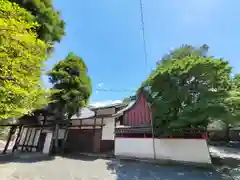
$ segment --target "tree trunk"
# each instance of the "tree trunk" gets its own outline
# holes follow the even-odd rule
[[[65,129],[63,141],[62,143],[61,152],[64,153],[65,146],[68,134],[69,130],[69,127],[68,127]]]
[[[56,121],[55,129],[54,138],[54,147],[55,153],[58,153],[58,148],[59,150],[58,145],[58,139],[59,129],[59,125]]]

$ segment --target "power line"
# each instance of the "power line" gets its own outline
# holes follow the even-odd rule
[[[141,22],[142,34],[143,42],[144,54],[144,58],[146,69],[147,71],[148,69],[148,56],[146,43],[145,34],[145,29],[144,16],[143,5],[142,0],[139,0],[140,6],[140,10]],[[96,91],[105,92],[136,92],[136,90],[124,89],[103,89],[97,88]],[[89,69],[85,68],[80,68],[79,70],[87,71]]]
[[[142,36],[143,40],[144,56],[144,60],[146,68],[146,71],[148,71],[148,56],[146,43],[145,34],[145,29],[144,16],[143,5],[142,0],[139,0],[140,6],[140,12],[141,22]],[[136,92],[136,90],[122,89],[116,90],[118,89],[103,89],[98,88],[97,90],[96,88],[96,91],[107,92]]]
[[[142,0],[139,0],[140,4],[140,8],[141,20],[142,34],[143,42],[144,52],[144,56],[146,57],[144,57],[146,68],[149,66],[147,66],[148,64],[148,56],[146,43],[145,34],[145,29],[144,16],[143,5]]]
[[[146,68],[147,71],[148,69],[148,56],[146,43],[145,34],[145,29],[144,16],[143,5],[142,0],[139,0],[140,6],[140,10],[141,22],[142,36],[143,40],[144,56],[144,60]],[[109,89],[97,88],[96,91],[103,92],[136,92],[136,90],[124,89]]]
[[[97,87],[96,91],[107,92],[136,92],[136,90],[124,89],[104,89],[100,88],[102,89],[98,88]]]

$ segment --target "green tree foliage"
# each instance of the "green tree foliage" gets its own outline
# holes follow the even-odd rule
[[[225,101],[229,96],[231,68],[226,61],[207,56],[205,51],[203,56],[200,52],[199,54],[198,48],[192,48],[191,46],[184,46],[170,53],[174,55],[177,54],[177,56],[170,56],[163,63],[159,63],[155,71],[152,72],[146,81],[145,81],[140,89],[146,94],[148,100],[151,104],[153,112],[153,121],[157,133],[162,133],[170,131],[175,128],[193,128],[202,127],[206,128],[210,121],[215,118],[219,118],[222,114],[227,112]],[[190,54],[188,47],[190,47]]]
[[[220,120],[224,126],[223,127],[226,131],[226,140],[230,141],[230,128],[233,127],[240,126],[240,96],[239,81],[239,77],[237,74],[231,81],[231,88],[228,92],[228,96],[225,99],[222,105],[223,105],[224,109],[220,112],[219,113],[218,120]]]
[[[52,70],[48,74],[50,78],[50,82],[53,84],[53,88],[58,91],[53,96],[53,101],[55,101],[54,105],[58,112],[62,112],[62,115],[66,115],[68,119],[73,115],[78,112],[79,109],[87,104],[92,92],[91,80],[87,73],[87,67],[83,60],[79,57],[73,54],[74,53],[69,53],[66,59],[62,60],[56,64]]]
[[[194,55],[202,57],[207,57],[207,55],[209,47],[205,44],[198,48],[197,48],[193,46],[189,45],[183,45],[179,48],[172,51],[170,51],[170,53],[164,56],[163,56],[161,60],[157,62],[157,65],[162,64],[167,61],[176,60],[180,60],[188,56]]]
[[[231,79],[230,83],[231,87],[229,91],[228,90],[228,95],[224,102],[225,110],[227,113],[223,114],[222,119],[223,123],[224,121],[227,127],[238,125],[239,127],[240,123],[240,75],[238,74],[237,74]]]
[[[17,4],[13,4],[6,0],[0,0],[0,119],[16,118],[29,113],[35,109],[41,108],[47,104],[48,100],[45,95],[49,94],[45,90],[41,88],[41,82],[40,80],[42,65],[46,58],[46,50],[48,46],[42,41],[38,39],[36,34],[32,31],[39,25],[34,22],[34,18],[24,9],[19,7]]]
[[[240,92],[240,74],[237,74],[233,77],[232,82],[232,88],[236,90],[239,90]]]
[[[65,33],[64,28],[65,30],[65,24],[63,20],[61,19],[60,14],[59,12],[55,10],[52,4],[53,4],[51,0],[9,0],[12,2],[18,3],[20,7],[24,8],[33,15],[35,20],[39,23],[39,25],[36,29],[37,35],[38,33],[38,38],[52,45],[56,42],[60,42],[60,41],[62,37]]]
[[[58,137],[59,125],[59,121],[65,120],[69,120],[73,115],[78,113],[80,108],[81,108],[87,104],[92,92],[91,80],[87,73],[87,67],[83,60],[79,57],[73,54],[74,53],[69,53],[67,57],[56,64],[50,72],[48,73],[50,81],[53,85],[53,89],[56,91],[52,97],[53,103],[49,106],[55,114],[56,111],[55,124],[55,133],[54,150],[57,154],[59,151],[57,137]],[[64,138],[62,146],[62,151],[64,148],[68,131],[65,131]]]

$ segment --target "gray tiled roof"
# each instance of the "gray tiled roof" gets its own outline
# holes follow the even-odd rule
[[[84,107],[78,112],[80,113],[73,115],[71,119],[85,119],[90,118],[95,116],[94,110],[93,112],[90,108]]]
[[[136,102],[136,100],[132,100],[134,101],[130,101],[128,105],[124,108],[120,110],[116,113],[112,116],[116,116],[114,117],[119,116],[123,115],[123,113],[134,106]]]

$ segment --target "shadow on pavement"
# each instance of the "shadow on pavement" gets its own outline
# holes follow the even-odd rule
[[[239,178],[240,178],[240,159],[230,158],[226,158],[214,157],[213,156],[212,161],[218,171],[222,173],[226,174],[232,177],[232,179]]]
[[[116,174],[117,178],[117,180],[229,180],[229,177],[222,175],[216,171],[214,170],[205,169],[201,168],[196,168],[184,166],[162,165],[155,165],[146,163],[129,161],[121,160],[113,160],[108,163],[108,170],[111,170],[113,174]]]
[[[28,154],[22,153],[24,154],[12,155],[13,154],[9,155],[0,156],[0,164],[13,163],[34,163],[44,161],[51,161],[55,159],[55,157],[53,156],[49,156],[41,154],[37,154],[37,155],[33,153],[31,155],[30,153]]]
[[[87,161],[94,161],[101,158],[98,157],[90,156],[79,155],[77,154],[67,154],[59,156],[64,158],[76,160]]]
[[[57,156],[51,155],[45,155],[41,153],[20,153],[18,154],[8,154],[1,156],[0,154],[0,164],[13,163],[32,163],[44,161],[51,161],[55,159],[55,157],[59,157],[76,160],[87,161],[94,161],[98,159],[101,159],[101,157],[95,156],[88,156],[77,154],[73,154],[55,155]]]

